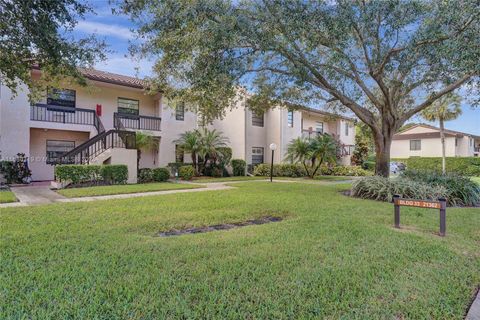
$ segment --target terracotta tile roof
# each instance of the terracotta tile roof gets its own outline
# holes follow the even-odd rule
[[[112,73],[98,70],[94,69],[80,69],[83,75],[87,78],[91,80],[108,83],[119,85],[127,86],[132,88],[145,89],[147,85],[146,81],[133,77]]]

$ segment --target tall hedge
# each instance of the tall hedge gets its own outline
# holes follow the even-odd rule
[[[455,173],[472,176],[480,176],[480,157],[446,157],[446,166],[447,172]],[[441,172],[441,167],[442,159],[439,157],[413,157],[406,159],[397,160],[406,164],[408,169],[415,170],[424,170]]]

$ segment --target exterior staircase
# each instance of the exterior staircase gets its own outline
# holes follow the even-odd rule
[[[67,152],[60,157],[56,164],[102,164],[107,162],[112,156],[112,149],[120,148],[125,149],[136,149],[135,136],[135,132],[118,129],[113,129],[106,131],[99,117],[94,113],[93,125],[94,125],[97,131],[97,135],[96,135],[68,152]]]

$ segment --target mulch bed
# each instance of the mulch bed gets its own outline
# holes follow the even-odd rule
[[[259,225],[274,222],[278,222],[283,220],[279,217],[267,216],[262,218],[247,220],[242,222],[238,222],[226,224],[221,224],[202,227],[197,227],[180,230],[173,229],[165,232],[158,233],[158,236],[163,237],[176,236],[180,235],[189,234],[203,233],[221,230],[226,230],[248,226],[253,225]]]

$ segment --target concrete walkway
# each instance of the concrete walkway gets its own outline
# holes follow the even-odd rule
[[[479,320],[480,318],[480,289],[477,294],[476,298],[472,304],[467,315],[465,319],[468,320]]]
[[[53,203],[61,199],[64,199],[65,197],[53,191],[47,186],[24,186],[20,187],[15,187],[9,188],[15,195],[19,202],[3,204],[0,207],[21,206]]]

